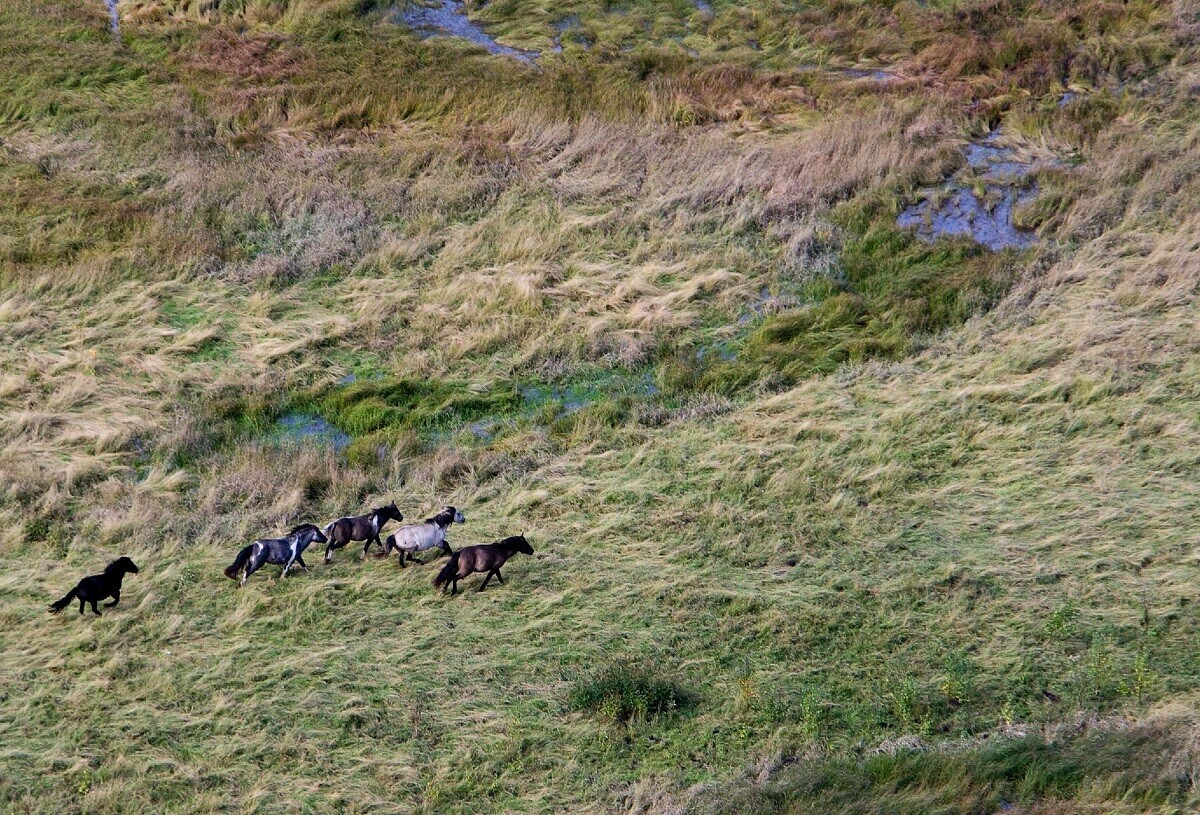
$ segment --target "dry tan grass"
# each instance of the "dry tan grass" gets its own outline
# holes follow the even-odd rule
[[[1135,714],[1174,698],[1184,709],[1160,727],[1189,734],[1169,772],[1194,765],[1195,641],[1193,619],[1196,421],[1194,151],[1186,88],[1125,105],[1115,124],[1080,144],[1083,168],[1044,181],[1063,202],[1054,224],[1064,244],[1046,249],[1003,303],[903,362],[852,365],[783,393],[639,406],[617,428],[592,415],[562,433],[529,422],[494,441],[396,436],[380,461],[346,460],[321,447],[282,448],[258,427],[221,435],[211,415],[223,406],[263,403],[359,369],[487,385],[518,374],[560,381],[593,369],[645,364],[698,336],[726,338],[763,287],[834,274],[841,236],[830,211],[853,195],[890,195],[938,178],[957,162],[968,115],[911,82],[872,91],[792,84],[790,75],[724,67],[662,75],[625,114],[562,115],[538,78],[481,124],[486,99],[455,115],[407,87],[353,100],[353,82],[312,77],[340,55],[317,36],[308,51],[257,26],[300,30],[303,9],[250,4],[245,31],[205,25],[154,71],[86,97],[53,85],[76,129],[32,117],[3,147],[21,185],[19,231],[5,238],[0,305],[0,549],[7,562],[0,583],[0,801],[13,812],[218,812],[675,811],[692,785],[795,754],[915,734],[989,732],[1012,717],[1053,727],[1092,707]],[[332,566],[280,581],[267,569],[240,591],[220,575],[238,548],[256,536],[395,499],[410,519],[452,502],[468,514],[455,545],[526,531],[539,552],[513,563],[505,586],[447,601],[432,595],[432,567],[404,570],[342,552]],[[567,706],[571,685],[616,654],[647,662],[698,694],[697,707],[665,720],[616,727]],[[98,620],[46,616],[44,602],[121,552],[143,565],[120,606]],[[132,4],[129,19],[145,21],[145,53],[168,48],[160,33],[213,10],[196,4]],[[974,686],[952,710],[945,690],[954,654],[971,663]],[[1116,806],[1095,789],[1074,802],[1026,802],[1029,813]],[[87,36],[79,47],[118,64],[154,59]],[[1060,145],[1057,120],[1026,109],[1013,119]],[[881,21],[882,7],[856,7],[822,33]],[[878,56],[898,47],[894,29],[870,30],[861,48]],[[924,53],[929,62],[987,57],[989,43],[973,52]],[[376,32],[378,53],[419,53]],[[46,26],[76,13],[51,3]],[[618,87],[585,98],[624,99]]]

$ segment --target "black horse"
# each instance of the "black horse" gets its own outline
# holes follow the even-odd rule
[[[105,607],[113,607],[119,603],[122,580],[126,573],[138,574],[138,568],[129,557],[123,556],[108,565],[102,574],[85,577],[64,597],[49,606],[50,613],[59,613],[75,599],[79,599],[79,614],[84,614],[85,605],[90,603],[92,611],[99,616],[97,602],[111,596],[113,602],[105,603]]]
[[[244,585],[249,576],[267,563],[284,566],[280,577],[285,577],[293,564],[297,563],[307,572],[307,567],[302,558],[302,553],[312,543],[326,543],[327,539],[320,529],[312,524],[303,524],[294,528],[289,534],[282,538],[257,540],[240,551],[232,565],[224,569],[224,574],[231,579],[237,579],[237,573],[244,568],[244,573],[239,585]]]
[[[325,564],[331,563],[334,550],[341,548],[354,541],[365,541],[363,556],[365,558],[372,543],[382,545],[379,536],[382,527],[389,521],[401,522],[403,518],[394,501],[390,505],[373,509],[366,515],[342,517],[326,525],[322,531],[328,539],[324,559]]]

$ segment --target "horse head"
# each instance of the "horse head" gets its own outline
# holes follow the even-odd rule
[[[381,520],[381,524],[386,522],[389,519],[396,522],[403,522],[403,516],[396,505],[395,500],[388,505],[377,510]]]
[[[447,527],[454,523],[465,523],[465,516],[453,506],[447,505],[435,515],[429,518],[425,519],[424,523],[429,524],[436,524],[442,527]]]
[[[115,573],[120,574],[131,573],[136,574],[140,570],[128,556],[122,556],[111,563],[105,570],[108,573]]]
[[[306,523],[297,526],[289,532],[288,537],[307,535],[310,543],[314,542],[319,543],[325,543],[329,540],[318,527],[310,523]]]
[[[501,541],[502,545],[509,547],[515,552],[519,552],[527,555],[531,555],[535,552],[523,534],[515,536],[509,537]]]

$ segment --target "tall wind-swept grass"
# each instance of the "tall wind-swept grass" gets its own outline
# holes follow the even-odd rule
[[[507,44],[543,49],[567,15],[586,39],[529,67],[439,39],[421,43],[375,4],[123,2],[121,38],[109,35],[104,8],[28,0],[0,7],[0,662],[0,809],[17,813],[634,811],[971,812],[1011,805],[1028,812],[1182,810],[1195,805],[1191,750],[1200,667],[1194,621],[1197,413],[1194,323],[1196,205],[1194,15],[1180,4],[928,3],[712,4],[491,3],[468,10]],[[220,572],[251,539],[394,500],[411,520],[452,502],[469,520],[450,534],[455,546],[524,532],[537,550],[481,594],[436,598],[428,568],[353,557],[278,581],[269,567],[239,591]],[[1000,121],[1023,152],[1064,157],[1037,177],[1041,195],[1020,213],[1043,240],[1028,252],[991,256],[964,242],[927,246],[893,228],[908,197],[957,169],[968,139]],[[49,617],[44,605],[121,553],[143,568],[104,618]],[[290,435],[278,420],[291,412],[322,419],[354,438],[345,451]],[[886,82],[824,68],[889,63]]]

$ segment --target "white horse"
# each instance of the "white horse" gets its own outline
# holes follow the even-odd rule
[[[454,506],[446,506],[437,514],[422,523],[403,526],[387,537],[383,556],[387,556],[392,550],[399,550],[399,565],[404,568],[406,557],[417,563],[423,563],[412,556],[416,553],[439,547],[449,556],[453,553],[445,538],[448,528],[454,523],[465,523],[465,517]]]

